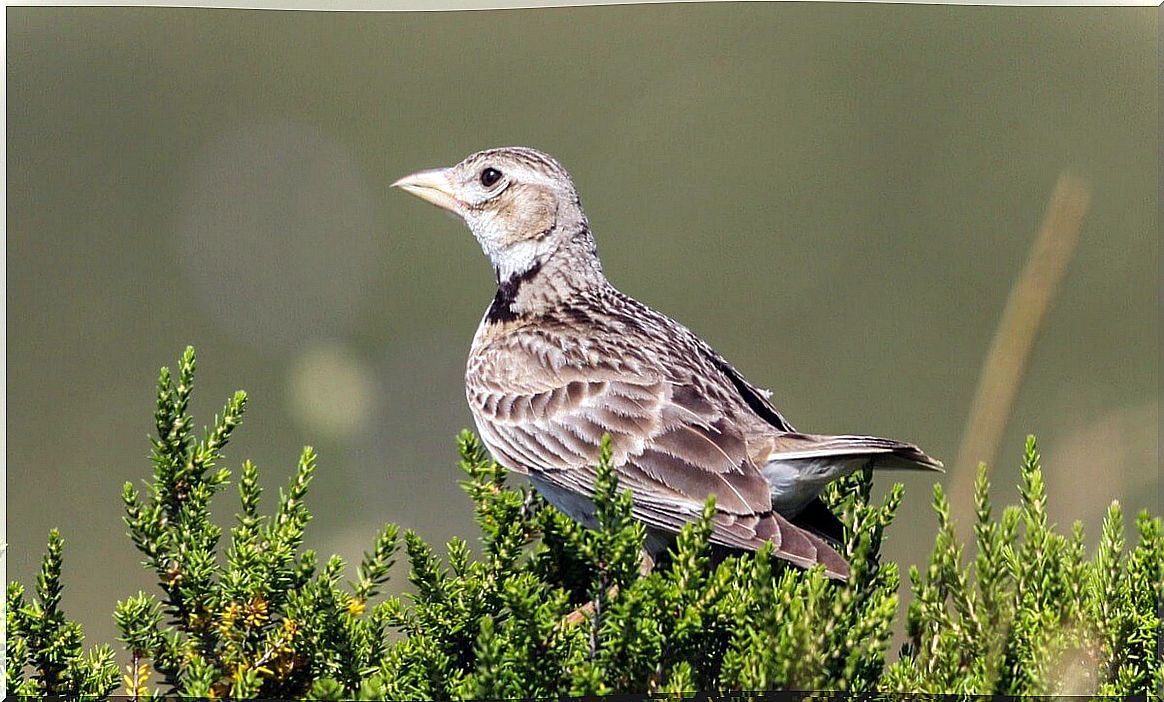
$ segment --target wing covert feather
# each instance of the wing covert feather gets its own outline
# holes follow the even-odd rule
[[[623,376],[619,378],[588,381],[573,378],[527,393],[505,392],[498,388],[470,388],[470,399],[482,398],[471,404],[481,426],[487,426],[486,444],[499,449],[499,457],[519,463],[511,468],[543,474],[543,478],[566,488],[592,495],[594,484],[593,464],[597,462],[602,435],[611,434],[613,461],[623,482],[648,512],[678,511],[664,520],[668,525],[690,521],[692,513],[698,514],[708,494],[715,493],[720,510],[740,516],[766,512],[771,509],[768,483],[750,459],[746,440],[713,405],[691,388],[652,377]],[[652,493],[667,497],[663,500],[651,500]],[[643,514],[644,521],[651,522],[650,514]]]

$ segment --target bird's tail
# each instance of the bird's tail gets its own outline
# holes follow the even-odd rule
[[[864,467],[942,471],[942,464],[913,445],[893,440],[867,436],[843,435],[816,435],[796,433],[784,433],[775,437],[766,462],[761,465],[761,472],[770,484],[773,508],[786,516],[796,517],[819,496],[827,484]]]
[[[869,436],[851,435],[814,435],[797,433],[784,435],[779,439],[770,460],[791,461],[821,459],[855,460],[864,459],[871,460],[874,469],[906,469],[944,472],[942,462],[928,455],[915,445],[890,439]]]

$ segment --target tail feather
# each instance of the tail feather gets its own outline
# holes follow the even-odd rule
[[[840,459],[867,456],[873,460],[873,467],[883,469],[912,469],[945,472],[942,462],[928,455],[915,445],[885,438],[854,435],[814,435],[795,433],[788,433],[779,437],[769,460],[785,461],[803,459],[835,458]]]

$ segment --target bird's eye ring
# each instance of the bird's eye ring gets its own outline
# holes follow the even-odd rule
[[[483,170],[480,175],[480,181],[483,186],[487,187],[491,187],[497,183],[502,177],[502,173],[496,169],[489,167]]]

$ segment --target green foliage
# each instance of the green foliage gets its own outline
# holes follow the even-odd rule
[[[123,491],[129,535],[158,581],[161,596],[140,593],[118,603],[114,616],[127,657],[122,685],[132,697],[159,696],[356,699],[465,699],[775,689],[887,692],[1142,694],[1164,682],[1157,644],[1164,535],[1161,520],[1139,515],[1137,546],[1126,553],[1118,504],[1109,512],[1095,556],[1085,559],[1081,524],[1062,537],[1048,524],[1045,492],[1032,440],[1023,464],[1023,505],[1006,509],[994,522],[984,470],[977,483],[976,557],[965,568],[943,492],[934,488],[939,530],[925,574],[913,567],[906,643],[897,661],[886,661],[901,578],[896,564],[881,562],[880,547],[904,494],[897,484],[879,505],[871,499],[872,473],[864,470],[831,485],[824,497],[846,526],[845,554],[853,568],[847,583],[831,582],[819,568],[802,571],[773,556],[770,547],[755,554],[724,554],[708,545],[713,500],[646,575],[641,557],[646,530],[631,517],[631,494],[619,489],[606,442],[597,468],[596,529],[586,529],[551,507],[527,487],[508,487],[506,473],[469,431],[457,437],[463,481],[482,533],[477,543],[454,538],[439,552],[414,533],[389,525],[377,536],[350,583],[341,583],[346,564],[334,555],[320,566],[303,539],[311,515],[303,502],[317,463],[308,447],[272,515],[261,515],[257,467],[245,461],[238,476],[240,510],[220,555],[222,529],[210,521],[210,501],[232,476],[216,465],[245,408],[245,394],[237,393],[201,438],[194,437],[188,408],[196,362],[187,348],[175,383],[168,370],[161,370],[153,444],[154,475],[144,494],[127,484]],[[60,612],[61,540],[53,532],[34,603],[26,605],[20,585],[9,585],[7,683],[14,694],[109,694],[118,683],[113,651],[103,646],[83,656],[81,630]],[[380,594],[402,541],[414,593],[382,599]]]
[[[998,522],[992,521],[985,467],[980,467],[976,483],[976,560],[962,568],[962,548],[955,540],[949,505],[939,485],[934,488],[934,504],[940,524],[930,564],[924,578],[916,568],[911,570],[913,598],[907,617],[908,638],[899,661],[888,669],[884,683],[890,690],[1013,695],[1127,695],[1161,691],[1162,667],[1159,655],[1161,584],[1164,577],[1164,531],[1160,520],[1142,512],[1137,519],[1138,544],[1126,555],[1120,506],[1113,502],[1103,523],[1099,547],[1090,562],[1084,558],[1083,527],[1076,521],[1069,536],[1057,534],[1048,522],[1045,487],[1033,436],[1027,442],[1022,468],[1022,507],[1007,507]]]
[[[25,600],[23,587],[15,582],[8,584],[6,602],[6,686],[9,695],[33,697],[54,696],[107,696],[117,687],[118,675],[114,651],[108,645],[99,645],[87,653],[82,650],[84,635],[81,625],[67,619],[61,608],[63,587],[61,582],[64,541],[56,529],[50,532],[47,551],[37,581],[35,598],[31,603]],[[32,676],[26,677],[27,670],[32,670]]]
[[[259,514],[260,491],[257,468],[249,461],[243,464],[238,489],[241,507],[222,563],[216,551],[223,530],[210,521],[210,500],[230,479],[230,470],[214,468],[245,409],[246,395],[238,391],[200,440],[194,437],[188,408],[195,368],[195,355],[189,347],[181,359],[176,385],[165,367],[159,377],[152,457],[155,475],[145,497],[130,483],[122,489],[129,535],[158,579],[163,599],[142,593],[118,603],[114,617],[131,659],[124,684],[130,693],[147,694],[150,672],[157,672],[166,693],[194,697],[300,697],[312,691],[323,694],[330,688],[316,681],[332,679],[344,689],[355,690],[374,671],[386,648],[383,611],[366,609],[387,578],[397,545],[397,528],[391,524],[383,530],[359,567],[357,580],[346,588],[340,585],[345,563],[335,555],[319,568],[314,551],[303,549],[304,531],[312,516],[303,501],[317,465],[314,451],[305,447],[288,487],[280,491],[274,515]]]
[[[596,502],[598,529],[585,529],[526,490],[506,488],[505,475],[467,431],[459,438],[465,482],[484,533],[482,559],[470,561],[463,541],[449,543],[447,568],[417,537],[406,536],[416,592],[411,601],[389,600],[391,623],[408,636],[392,649],[381,672],[390,698],[488,698],[607,694],[615,692],[677,692],[726,687],[751,690],[779,687],[870,690],[882,669],[896,603],[897,567],[877,564],[876,551],[902,495],[899,486],[882,507],[868,506],[870,474],[861,474],[835,487],[831,494],[855,529],[848,550],[855,572],[847,585],[831,583],[819,569],[804,573],[773,557],[771,551],[716,559],[707,542],[713,503],[708,504],[700,521],[683,529],[670,555],[645,576],[639,576],[644,528],[631,518],[631,493],[619,492],[606,445],[598,466]]]

